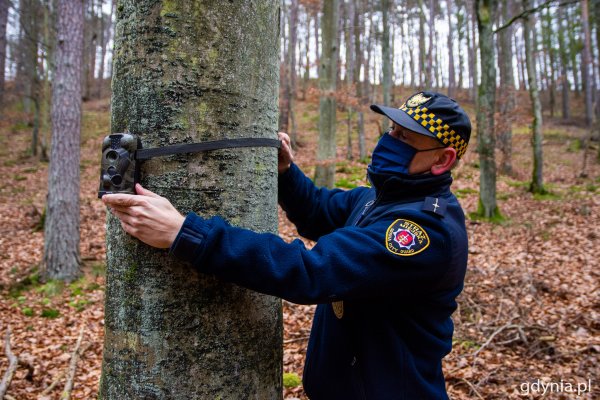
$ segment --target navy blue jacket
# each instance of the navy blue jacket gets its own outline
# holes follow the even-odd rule
[[[304,388],[310,399],[447,399],[440,360],[451,351],[453,326],[450,316],[456,308],[455,298],[462,290],[467,258],[467,238],[462,209],[449,189],[452,179],[449,174],[400,177],[368,173],[373,188],[362,187],[347,191],[319,189],[294,164],[279,179],[279,202],[302,236],[318,242],[310,251],[298,239],[288,244],[276,235],[262,234],[231,226],[219,217],[203,219],[190,212],[171,249],[172,254],[191,263],[201,271],[254,290],[304,304],[317,304],[304,369]]]

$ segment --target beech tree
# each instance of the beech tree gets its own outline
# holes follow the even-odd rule
[[[330,0],[323,3],[322,33],[322,49],[319,64],[319,88],[321,92],[319,110],[319,139],[317,155],[317,165],[315,173],[315,182],[318,186],[333,187],[334,183],[336,150],[336,100],[335,96],[339,53],[339,46],[337,37],[339,17],[339,0]]]
[[[196,273],[189,265],[183,265],[163,251],[152,248],[125,234],[116,218],[109,215],[107,222],[107,275],[103,363],[99,399],[280,399],[282,394],[282,320],[281,301]],[[140,136],[144,147],[218,139],[250,137],[276,138],[278,121],[279,50],[278,41],[279,2],[275,0],[239,1],[233,2],[197,0],[189,1],[122,0],[117,4],[111,123],[112,133],[128,131]],[[167,198],[183,213],[192,211],[204,216],[221,215],[233,224],[262,232],[277,230],[277,150],[258,146],[150,159],[142,164],[142,185]]]
[[[0,105],[2,104],[4,99],[5,83],[6,50],[7,45],[6,34],[7,23],[9,7],[9,0],[0,0]]]

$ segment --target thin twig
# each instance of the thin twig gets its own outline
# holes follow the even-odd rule
[[[550,7],[554,3],[560,0],[548,0],[540,5],[531,9],[525,10],[519,14],[514,16],[508,20],[505,24],[493,31],[494,34],[499,32],[507,28],[520,18],[525,18],[534,13]],[[561,7],[573,4],[580,2],[580,0],[568,0],[558,4],[557,6]]]
[[[12,352],[10,343],[11,329],[9,324],[6,331],[5,340],[5,353],[9,362],[8,368],[4,375],[2,380],[0,383],[0,400],[4,399],[9,386],[12,380],[14,374],[19,364],[19,360],[17,356]]]
[[[482,400],[485,400],[483,396],[479,393],[474,385],[466,379],[465,378],[461,378],[460,380],[468,385],[478,398]]]
[[[60,398],[62,400],[69,400],[72,392],[74,379],[78,360],[80,355],[79,351],[84,331],[84,326],[82,326],[80,332],[79,336],[77,340],[75,348],[71,356],[71,358],[66,381],[65,386]]]
[[[486,347],[490,344],[496,335],[497,335],[506,329],[514,329],[520,326],[511,324],[512,322],[512,318],[511,320],[501,327],[494,331],[482,346],[476,350],[473,354],[473,363],[474,363],[479,353]]]

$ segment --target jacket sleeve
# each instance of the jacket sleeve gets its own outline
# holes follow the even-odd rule
[[[323,235],[327,234],[344,225],[352,210],[357,193],[362,188],[346,191],[338,189],[317,188],[314,183],[293,163],[288,170],[279,176],[278,187],[278,199],[289,220],[296,226],[300,235],[314,241]]]
[[[449,236],[423,225],[431,241],[425,251],[411,256],[400,256],[391,252],[385,244],[388,229],[393,220],[374,224],[366,228],[352,227],[343,228],[322,237],[312,249],[306,249],[300,239],[288,244],[275,234],[259,233],[231,226],[218,216],[205,220],[195,214],[189,213],[170,251],[176,257],[189,262],[201,272],[214,275],[219,278],[262,293],[277,296],[296,303],[311,304],[371,296],[377,297],[422,295],[431,290],[443,276],[448,268],[450,248]]]

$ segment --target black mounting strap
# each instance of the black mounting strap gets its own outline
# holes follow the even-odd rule
[[[138,149],[135,154],[135,159],[140,160],[147,160],[151,158],[176,154],[204,152],[207,151],[222,149],[248,147],[268,147],[281,148],[281,143],[278,139],[256,138],[238,138],[234,139],[226,139],[194,143],[185,143],[161,147],[156,148]]]

